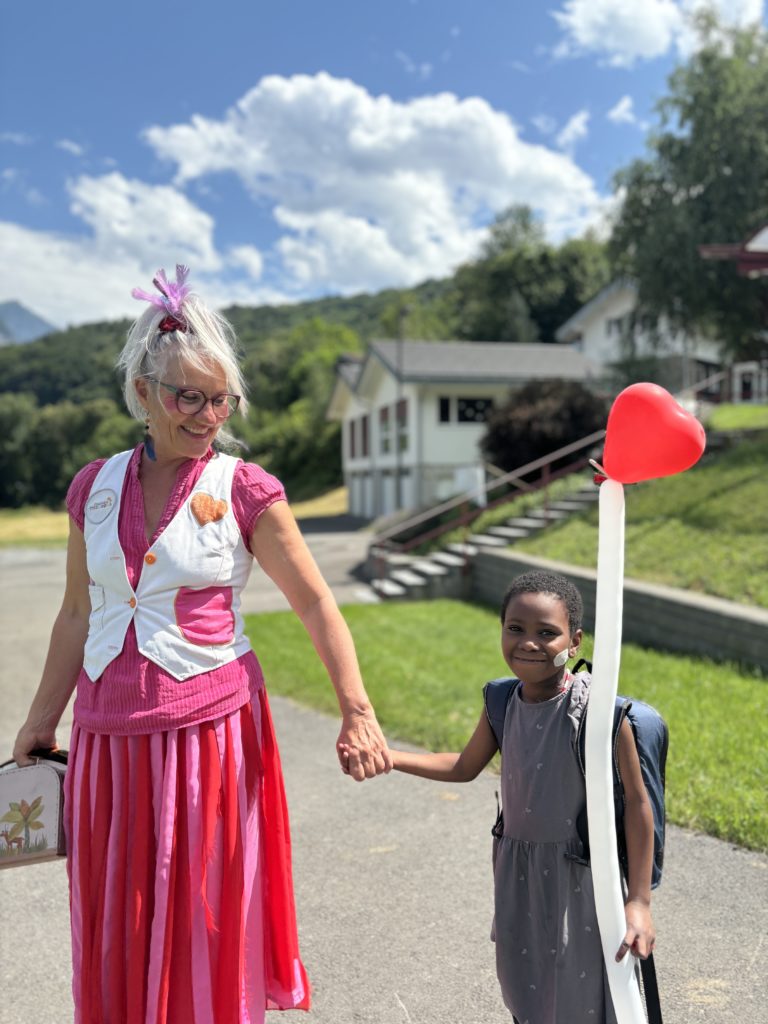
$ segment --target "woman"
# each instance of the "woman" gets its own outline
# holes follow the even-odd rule
[[[14,748],[14,760],[25,765],[35,747],[56,747],[55,728],[76,685],[77,689],[65,802],[71,905],[76,1022],[220,1024],[263,1022],[266,1008],[309,1008],[309,986],[298,952],[290,861],[290,840],[281,771],[261,670],[244,634],[239,599],[254,557],[282,590],[309,633],[335,688],[343,720],[336,750],[343,770],[359,781],[391,769],[391,758],[364,689],[349,631],[299,532],[278,479],[213,448],[231,414],[246,407],[229,324],[188,292],[185,267],[177,267],[176,283],[160,271],[154,280],[160,295],[132,292],[152,305],[133,325],[118,363],[125,375],[124,393],[130,413],[147,424],[145,440],[134,450],[91,463],[75,476],[67,497],[70,522],[65,596],[54,626],[42,680]]]

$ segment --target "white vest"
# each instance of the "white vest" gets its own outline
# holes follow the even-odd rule
[[[96,681],[110,662],[121,652],[129,622],[134,621],[139,652],[180,681],[229,663],[250,650],[239,609],[241,592],[249,577],[253,559],[245,545],[232,509],[231,492],[233,478],[239,459],[219,453],[208,462],[192,492],[145,555],[136,590],[131,588],[118,535],[118,521],[123,482],[133,451],[126,451],[109,458],[96,476],[85,507],[84,533],[90,578],[91,612],[83,666],[90,680]]]

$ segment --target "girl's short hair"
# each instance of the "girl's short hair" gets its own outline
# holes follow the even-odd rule
[[[190,294],[184,298],[182,310],[187,331],[179,329],[161,332],[158,327],[167,316],[167,311],[152,305],[130,326],[126,342],[117,360],[116,367],[124,374],[123,391],[125,402],[129,412],[137,420],[144,422],[146,412],[139,401],[133,382],[142,377],[162,378],[170,359],[174,356],[197,369],[209,371],[212,366],[220,367],[224,373],[228,390],[241,396],[239,410],[244,416],[247,412],[246,385],[238,362],[234,329],[224,316],[208,308],[196,295]],[[234,440],[220,429],[219,435],[224,442]]]
[[[503,597],[500,612],[501,621],[504,622],[508,605],[513,598],[523,593],[545,593],[559,598],[563,603],[567,611],[571,634],[582,627],[583,611],[583,602],[580,592],[570,580],[556,573],[539,570],[532,570],[514,578]]]

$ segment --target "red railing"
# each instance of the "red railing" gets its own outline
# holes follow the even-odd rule
[[[485,502],[477,502],[478,491],[465,492],[393,526],[377,535],[371,545],[371,549],[380,548],[395,552],[406,552],[450,531],[470,524],[489,508],[494,508],[511,501],[517,496],[506,492],[493,500],[489,498],[491,493],[503,487],[514,486],[526,492],[539,490],[547,486],[556,479],[584,468],[588,463],[588,453],[554,471],[550,468],[552,464],[569,456],[590,449],[601,441],[605,435],[605,430],[599,430],[578,441],[562,447],[547,455],[532,461],[487,483],[483,489]],[[396,540],[400,536],[410,534],[415,528],[449,512],[454,509],[460,509],[457,515],[434,526],[415,533],[400,541]],[[541,478],[532,482],[522,478],[541,470]]]

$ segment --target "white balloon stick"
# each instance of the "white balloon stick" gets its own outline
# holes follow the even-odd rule
[[[624,938],[626,926],[618,858],[613,796],[612,735],[615,701],[618,689],[622,631],[624,556],[624,493],[621,483],[607,478],[599,487],[599,530],[594,652],[592,676],[585,733],[586,789],[591,866],[597,917],[609,985],[618,1024],[645,1024],[645,1016],[634,967],[636,959],[629,952],[620,963],[616,963],[615,956]]]

